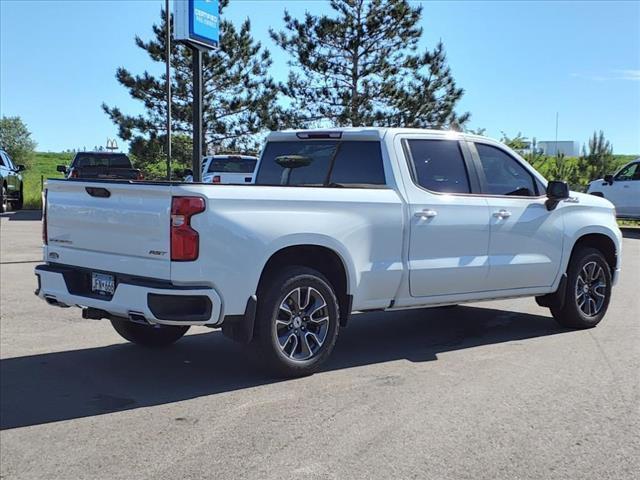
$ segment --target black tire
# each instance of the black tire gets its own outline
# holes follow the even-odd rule
[[[173,344],[183,336],[188,330],[190,326],[165,326],[163,325],[151,326],[140,324],[124,319],[115,318],[110,320],[113,327],[120,336],[129,341],[135,344],[147,347],[164,347]]]
[[[606,313],[610,300],[612,288],[610,268],[601,252],[595,248],[583,247],[573,252],[567,272],[567,281],[564,301],[562,308],[550,307],[551,312],[555,320],[561,325],[568,328],[583,329],[595,327],[602,319]],[[602,272],[601,280],[604,281],[604,286],[599,286],[602,282],[597,279],[591,284],[585,284],[584,279],[592,276],[590,267],[595,264],[594,272]],[[588,315],[589,311],[594,312]]]
[[[6,213],[9,209],[9,205],[6,186],[4,185],[3,185],[0,191],[0,213]]]
[[[316,372],[331,354],[338,337],[340,312],[337,298],[331,284],[320,272],[306,267],[293,266],[288,267],[266,280],[265,286],[259,293],[253,343],[260,355],[263,363],[271,373],[284,377],[298,377],[310,375]],[[289,312],[280,307],[284,304],[292,306]],[[297,290],[297,306],[295,300]]]
[[[13,203],[13,209],[16,210],[21,210],[23,207],[24,203],[23,188],[21,187],[17,201]]]

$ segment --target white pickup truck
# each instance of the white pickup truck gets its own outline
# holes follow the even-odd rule
[[[460,133],[411,129],[355,128],[277,132],[269,135],[252,186],[122,181],[49,180],[47,184],[44,229],[44,264],[36,267],[37,295],[52,305],[82,307],[84,318],[109,318],[117,332],[129,341],[146,346],[164,346],[178,340],[192,324],[220,328],[229,338],[252,343],[262,352],[265,363],[284,376],[306,375],[317,370],[334,349],[340,326],[346,326],[352,312],[444,306],[481,300],[533,296],[565,327],[592,328],[603,318],[620,268],[621,238],[612,204],[595,196],[569,192],[565,182],[548,182],[517,154],[494,140]]]

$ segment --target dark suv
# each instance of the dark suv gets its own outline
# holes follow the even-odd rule
[[[113,179],[142,180],[143,176],[140,170],[133,168],[132,164],[128,156],[122,153],[113,153],[97,151],[93,152],[77,152],[70,166],[58,165],[57,170],[65,174],[68,178],[91,179]]]
[[[0,194],[0,213],[6,212],[9,208],[10,203],[16,210],[22,208],[24,199],[23,194],[23,178],[21,172],[26,168],[22,165],[15,165],[6,151],[0,149],[0,183],[1,187]]]

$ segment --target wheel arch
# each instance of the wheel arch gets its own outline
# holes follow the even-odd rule
[[[612,276],[615,274],[618,258],[618,249],[616,243],[612,237],[602,232],[596,232],[592,233],[585,233],[577,238],[572,247],[567,268],[571,261],[571,259],[577,250],[582,247],[590,247],[599,250],[605,258],[610,268]]]
[[[317,270],[327,278],[333,287],[339,302],[341,314],[340,323],[345,326],[349,317],[352,303],[352,292],[351,283],[352,277],[349,272],[349,267],[343,256],[335,249],[325,245],[307,243],[290,245],[281,248],[273,253],[265,263],[258,282],[257,293],[259,299],[261,295],[261,291],[267,283],[269,278],[284,267],[293,265],[304,266]]]

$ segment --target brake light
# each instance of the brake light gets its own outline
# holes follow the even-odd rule
[[[214,175],[212,179],[212,183],[220,183],[221,181],[221,177],[218,175]]]
[[[171,222],[170,227],[171,233],[170,237],[171,241],[171,261],[192,261],[198,259],[199,249],[199,233],[190,226],[191,217],[205,210],[205,202],[203,198],[199,197],[173,197],[171,209]]]
[[[46,188],[43,193],[43,207],[42,230],[42,237],[43,243],[44,245],[48,245],[48,241],[47,220],[47,194],[48,190]]]

